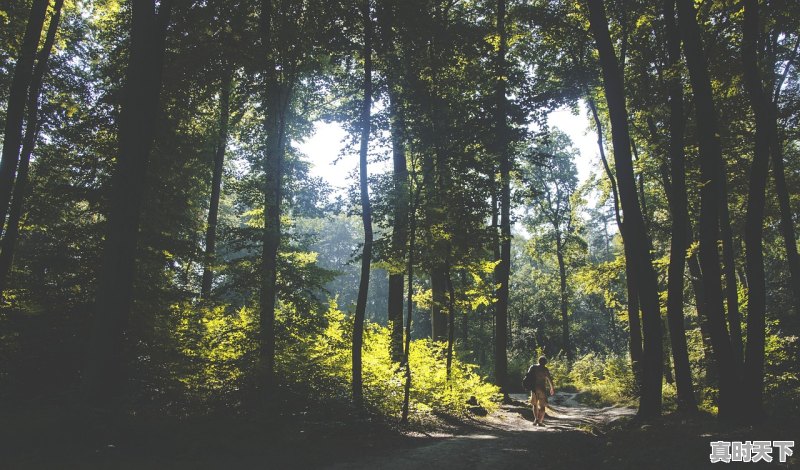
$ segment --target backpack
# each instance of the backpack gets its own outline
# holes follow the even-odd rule
[[[535,365],[529,368],[528,371],[522,381],[522,385],[525,390],[533,390],[535,383]]]

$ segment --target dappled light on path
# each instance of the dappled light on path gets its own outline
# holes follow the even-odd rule
[[[330,469],[397,469],[420,468],[455,469],[479,469],[528,468],[535,463],[536,468],[564,468],[578,465],[589,454],[575,453],[575,449],[598,449],[599,443],[595,436],[601,433],[598,428],[621,417],[632,416],[635,412],[633,408],[619,407],[593,408],[575,402],[575,394],[559,392],[551,398],[552,406],[548,406],[545,426],[535,426],[528,395],[512,394],[510,404],[502,406],[500,410],[484,419],[471,420],[452,434],[420,437],[413,447],[394,450],[378,455],[364,456],[326,467]]]

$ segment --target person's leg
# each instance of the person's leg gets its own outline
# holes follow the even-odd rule
[[[542,390],[536,390],[537,401],[537,405],[538,411],[536,418],[538,423],[542,423],[545,416],[547,399],[546,398],[546,393]]]
[[[541,396],[539,403],[540,411],[540,416],[539,422],[543,424],[543,421],[545,417],[548,399],[547,401],[547,393],[544,391],[542,391]]]
[[[534,419],[535,424],[537,421],[538,411],[537,402],[538,400],[535,391],[531,391],[530,402],[531,402]]]

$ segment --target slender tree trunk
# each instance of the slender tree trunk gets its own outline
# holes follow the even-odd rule
[[[448,297],[448,336],[447,351],[446,372],[448,380],[451,376],[451,370],[452,366],[455,331],[455,293],[450,272],[449,271],[447,277]]]
[[[28,93],[26,125],[20,158],[7,224],[0,245],[0,298],[5,290],[12,265],[19,232],[19,224],[23,213],[24,200],[28,193],[30,160],[38,135],[40,124],[38,117],[40,98],[44,76],[47,72],[49,60],[57,32],[64,0],[56,0],[54,7],[54,12],[49,24],[45,41],[38,53]]]
[[[593,116],[597,130],[599,152],[607,176],[610,180],[614,204],[614,212],[617,225],[623,240],[623,247],[625,259],[625,267],[628,323],[629,329],[629,351],[631,359],[631,365],[636,385],[637,393],[641,393],[642,385],[642,332],[639,313],[639,302],[636,276],[633,263],[634,256],[631,251],[631,243],[624,243],[625,237],[625,228],[620,214],[619,199],[616,179],[608,163],[603,142],[603,131],[597,108],[593,100],[590,97],[587,101]]]
[[[675,17],[674,0],[664,0],[663,9],[666,26],[670,73],[668,81],[670,113],[670,132],[669,149],[671,173],[671,183],[669,188],[672,219],[670,251],[670,260],[668,270],[668,280],[667,315],[676,382],[678,412],[695,413],[697,409],[693,388],[684,323],[684,275],[686,268],[686,251],[689,245],[688,236],[690,232],[687,195],[685,175],[683,87],[678,70],[680,62],[680,38]]]
[[[562,341],[563,349],[566,354],[568,362],[571,364],[574,359],[574,353],[570,338],[570,332],[568,310],[567,275],[564,257],[564,243],[561,239],[561,234],[557,233],[556,237],[557,253],[556,251],[559,270],[560,290],[560,308],[562,324]]]
[[[496,275],[499,286],[495,308],[495,380],[504,395],[508,394],[507,361],[507,349],[508,333],[507,329],[510,268],[511,231],[510,214],[510,173],[509,136],[507,120],[507,86],[506,82],[507,70],[506,60],[507,36],[505,23],[506,19],[506,0],[497,0],[497,28],[500,40],[497,58],[496,94],[497,106],[496,111],[497,139],[496,148],[499,159],[500,179],[500,261],[496,269]]]
[[[401,423],[407,423],[408,419],[412,373],[410,363],[410,351],[413,305],[414,254],[416,247],[416,211],[418,203],[419,193],[418,188],[415,195],[411,194],[410,184],[409,186],[409,238],[407,262],[408,286],[406,303],[407,305],[404,354],[405,375],[404,396],[401,414]],[[415,174],[413,176],[414,183],[416,181]]]
[[[408,236],[408,213],[409,207],[408,194],[408,174],[404,133],[405,123],[402,110],[400,80],[402,67],[395,41],[393,21],[397,13],[397,5],[394,1],[378,3],[377,8],[377,18],[382,36],[381,41],[383,48],[377,51],[383,55],[386,66],[386,76],[389,99],[389,120],[391,131],[393,170],[393,191],[392,196],[394,219],[391,242],[393,258],[401,265],[404,258]],[[390,328],[390,354],[394,362],[403,362],[403,315],[404,275],[402,269],[395,271],[390,270],[388,292],[388,320]]]
[[[352,360],[352,396],[355,404],[360,406],[363,401],[362,355],[364,321],[369,283],[373,238],[371,205],[369,200],[367,163],[369,140],[371,127],[370,122],[370,115],[372,100],[372,37],[371,0],[363,0],[362,11],[364,26],[364,93],[361,114],[360,171],[360,193],[364,231],[364,245],[362,253],[361,274],[354,321]]]
[[[232,70],[226,65],[221,87],[219,126],[219,132],[217,146],[215,153],[211,187],[211,192],[207,222],[205,250],[205,258],[201,284],[201,298],[208,298],[211,292],[213,280],[213,266],[215,262],[216,252],[215,247],[222,176],[225,156],[228,139],[228,133],[230,110],[230,98],[232,83]]]
[[[431,268],[431,283],[432,295],[431,318],[431,336],[434,341],[446,341],[447,337],[447,320],[445,315],[446,307],[446,268],[438,259],[435,266]],[[436,247],[434,251],[439,252],[441,248],[441,244],[435,244]]]
[[[780,83],[776,89],[776,97],[769,107],[770,116],[769,131],[770,145],[773,175],[777,199],[779,204],[780,220],[780,227],[784,240],[784,247],[786,251],[790,274],[790,284],[795,304],[795,312],[800,316],[800,256],[797,249],[797,240],[795,231],[794,216],[790,203],[790,198],[785,176],[785,166],[783,156],[783,142],[778,131],[778,98]]]
[[[716,110],[714,106],[707,59],[705,54],[692,0],[677,0],[679,24],[688,69],[695,102],[696,119],[700,150],[701,179],[705,182],[700,189],[701,207],[699,221],[699,253],[709,331],[719,376],[719,416],[723,419],[733,418],[737,406],[740,402],[735,395],[738,384],[734,352],[725,322],[722,287],[720,281],[722,275],[717,243],[720,238],[721,209],[723,193],[721,180],[722,156],[719,138]]]
[[[265,222],[262,241],[261,274],[259,309],[259,361],[257,378],[262,400],[266,400],[274,389],[275,383],[275,310],[277,295],[277,259],[281,236],[281,206],[283,195],[282,181],[284,160],[286,151],[286,120],[293,87],[288,78],[279,72],[275,50],[279,45],[273,42],[273,3],[269,0],[264,0],[261,5],[260,26],[262,45],[266,59],[264,66],[264,94],[263,108],[265,112],[266,154],[263,165],[264,176],[263,197],[263,209]]]
[[[673,368],[670,359],[670,354],[671,350],[670,345],[671,340],[668,329],[669,327],[667,318],[662,317],[663,326],[662,330],[666,332],[662,336],[662,346],[664,351],[663,358],[663,379],[669,384],[675,384],[675,378],[673,374]]]
[[[705,297],[701,271],[698,254],[694,251],[689,257],[687,261],[692,288],[695,296],[696,312],[701,333],[704,355],[709,364],[713,361],[713,349],[711,345],[711,336],[707,313],[705,310]],[[694,240],[693,235],[689,239]]]
[[[794,218],[790,203],[789,194],[785,176],[785,168],[782,149],[782,143],[777,136],[777,125],[776,125],[771,147],[772,151],[773,175],[780,212],[780,225],[784,240],[784,246],[787,253],[787,261],[789,265],[791,288],[794,296],[796,312],[800,312],[800,259],[797,248],[797,240],[794,227]],[[772,115],[776,115],[778,110],[774,110]]]
[[[2,156],[0,160],[0,233],[2,233],[8,211],[19,160],[26,100],[28,96],[28,90],[31,82],[35,58],[45,18],[49,0],[33,0],[24,35],[21,50],[15,66],[9,92],[3,141]]]
[[[131,310],[139,223],[149,156],[155,132],[155,123],[157,118],[166,32],[170,16],[171,2],[162,0],[157,9],[155,0],[132,2],[132,15],[129,58],[118,130],[119,152],[111,182],[107,232],[101,269],[99,274],[95,309],[83,378],[84,398],[91,403],[109,404],[124,391],[125,369],[125,335]]]
[[[392,247],[394,255],[399,260],[403,259],[408,236],[408,202],[407,198],[408,190],[407,186],[408,174],[404,141],[402,136],[404,125],[399,109],[397,93],[390,97],[390,120],[392,128],[393,161],[394,165],[394,222],[392,230]],[[389,276],[388,311],[388,319],[391,330],[391,353],[394,362],[401,362],[403,355],[403,305],[404,277],[402,272],[392,272]]]
[[[764,365],[765,346],[766,284],[762,242],[762,238],[766,197],[766,188],[768,177],[770,139],[768,131],[770,119],[757,50],[760,33],[758,0],[745,0],[742,49],[745,84],[754,113],[755,130],[754,156],[751,169],[745,225],[746,268],[748,283],[747,323],[747,347],[744,368],[744,375],[748,380],[743,381],[744,401],[747,405],[744,410],[747,419],[752,422],[761,419],[763,412]]]
[[[657,280],[649,251],[650,244],[636,191],[636,184],[633,169],[624,92],[620,71],[610,38],[603,0],[589,0],[590,28],[595,38],[603,74],[603,80],[612,128],[612,140],[614,148],[616,173],[619,185],[620,200],[624,214],[625,233],[624,240],[626,245],[630,244],[634,260],[635,273],[637,277],[639,298],[642,311],[643,333],[642,393],[640,399],[639,416],[646,419],[661,416],[662,338]]]

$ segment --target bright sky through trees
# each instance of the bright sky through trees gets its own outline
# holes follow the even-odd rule
[[[340,158],[347,132],[337,123],[316,122],[314,135],[297,145],[313,164],[311,171],[312,177],[323,177],[338,193],[349,184],[348,176],[356,169],[358,162],[356,153],[349,154],[344,158]],[[578,116],[567,107],[563,107],[551,113],[549,117],[550,125],[566,133],[580,152],[580,158],[576,159],[579,181],[584,182],[592,171],[599,163],[595,133],[587,127],[586,108],[581,101]],[[370,174],[388,171],[389,160],[376,164],[370,164]]]

